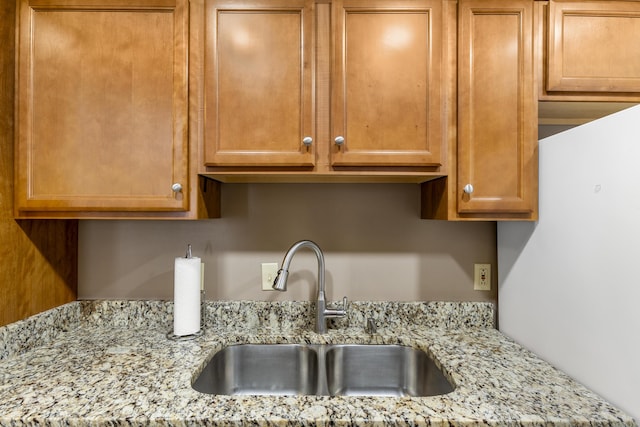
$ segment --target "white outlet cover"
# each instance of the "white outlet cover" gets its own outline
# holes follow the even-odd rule
[[[474,290],[485,291],[491,290],[491,264],[474,264]]]
[[[262,291],[271,291],[273,290],[272,286],[278,271],[278,263],[261,263],[262,269],[261,277],[262,283]]]

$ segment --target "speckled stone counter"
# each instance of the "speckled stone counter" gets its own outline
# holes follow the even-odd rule
[[[243,426],[247,425],[372,426],[392,425],[405,426],[434,425],[441,426],[511,425],[518,426],[635,426],[633,419],[506,337],[494,328],[492,305],[479,303],[350,303],[349,319],[335,321],[327,335],[312,333],[313,306],[308,303],[228,302],[208,302],[205,311],[203,336],[187,341],[170,341],[166,336],[172,325],[172,304],[168,302],[87,301],[72,303],[19,322],[0,328],[0,425],[99,426],[194,426],[198,425]],[[311,343],[395,343],[423,349],[433,357],[456,386],[454,391],[446,395],[427,397],[220,396],[199,393],[191,388],[191,382],[215,352],[230,343],[258,343],[306,342]],[[377,333],[371,336],[363,331],[364,319],[373,316],[379,327]]]

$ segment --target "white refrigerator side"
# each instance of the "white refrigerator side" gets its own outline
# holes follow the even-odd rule
[[[541,140],[539,146],[540,182],[539,219],[537,223],[498,223],[499,324],[501,331],[631,415],[640,423],[640,105]]]

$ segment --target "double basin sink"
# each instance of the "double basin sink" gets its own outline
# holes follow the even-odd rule
[[[453,391],[454,387],[427,354],[421,350],[399,345],[335,344],[239,344],[225,347],[214,355],[193,383],[193,388],[200,392],[219,395],[302,395],[335,396],[430,396],[445,394]]]

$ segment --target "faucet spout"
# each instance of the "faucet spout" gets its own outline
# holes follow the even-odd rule
[[[307,247],[313,250],[316,255],[318,263],[318,288],[324,293],[325,283],[324,285],[325,265],[324,256],[321,250],[317,244],[309,240],[303,240],[292,245],[285,255],[282,264],[281,269],[279,270],[272,286],[274,290],[282,291],[286,291],[287,287],[287,281],[289,273],[289,269],[292,259],[299,249]]]
[[[342,309],[329,309],[326,307],[325,286],[325,265],[324,256],[319,246],[315,243],[309,240],[303,240],[292,245],[285,255],[280,269],[273,283],[272,288],[279,291],[286,291],[287,282],[291,261],[298,250],[305,247],[313,250],[316,256],[318,264],[318,276],[316,310],[316,332],[321,333],[326,333],[327,329],[326,322],[326,318],[335,317],[342,317],[346,316],[346,306],[347,302],[345,296]]]

